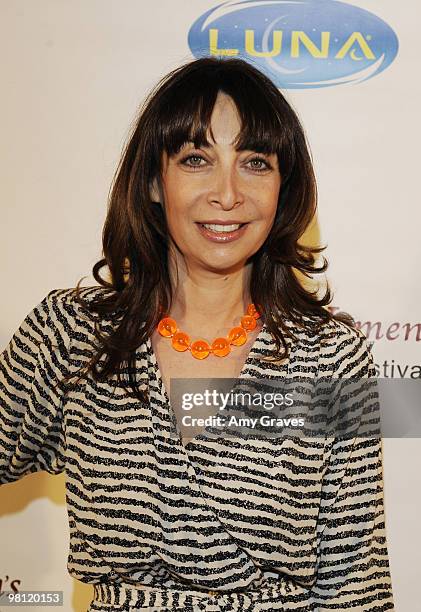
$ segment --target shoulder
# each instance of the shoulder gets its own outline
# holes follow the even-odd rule
[[[96,320],[99,322],[104,318],[89,309],[91,303],[101,296],[106,296],[107,292],[105,288],[98,286],[91,286],[89,287],[80,287],[78,294],[76,288],[54,289],[49,292],[34,310],[47,328],[57,330],[62,334],[72,337],[76,335],[78,329],[83,328],[87,330],[94,329]]]
[[[82,339],[91,340],[94,327],[91,313],[80,305],[76,298],[76,292],[74,288],[67,289],[53,289],[30,310],[14,333],[9,343],[9,349],[21,359],[25,359],[25,363],[29,369],[33,369],[41,352],[45,353],[50,361],[63,364],[68,357],[75,341]],[[99,287],[81,288],[81,297],[86,298],[87,303],[103,289]]]
[[[56,289],[51,290],[41,303],[50,311],[54,311],[58,310],[63,312],[66,311],[69,315],[72,314],[76,317],[88,313],[95,318],[95,314],[89,310],[89,306],[98,298],[107,296],[107,291],[105,288],[98,286],[92,286],[88,287],[80,287],[77,293],[76,288]]]
[[[319,372],[337,376],[364,376],[373,375],[373,357],[366,337],[360,329],[351,327],[344,323],[335,319],[331,319],[321,324],[316,325],[314,319],[304,314],[302,327],[289,322],[288,326],[297,339],[295,350],[307,352],[317,357]]]
[[[75,287],[72,288],[56,289],[51,290],[44,299],[48,301],[49,303],[73,305],[77,304],[77,291]],[[83,299],[84,301],[93,302],[96,298],[106,294],[107,290],[103,287],[97,286],[91,286],[87,287],[79,287],[79,294]]]

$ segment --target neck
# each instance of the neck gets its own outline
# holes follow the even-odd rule
[[[251,270],[251,263],[238,269],[224,272],[194,269],[178,269],[178,282],[174,283],[173,302],[169,315],[176,320],[178,327],[188,332],[197,334],[201,333],[205,336],[213,336],[220,333],[224,333],[227,329],[239,324],[241,317],[246,313],[247,307],[251,300],[249,292],[249,285]],[[173,280],[176,275],[172,275]]]

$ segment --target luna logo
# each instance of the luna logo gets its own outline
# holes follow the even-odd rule
[[[213,56],[236,56],[245,59],[259,68],[281,88],[298,89],[317,88],[365,81],[385,70],[397,56],[399,45],[397,35],[387,23],[367,10],[336,0],[232,0],[207,11],[194,22],[188,34],[188,44],[194,57]]]

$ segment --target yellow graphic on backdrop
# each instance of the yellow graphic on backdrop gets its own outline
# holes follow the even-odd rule
[[[329,58],[331,38],[331,33],[326,31],[321,32],[320,39],[320,47],[303,31],[294,31],[291,32],[290,58],[300,58],[303,46],[313,58],[320,59],[324,59]],[[353,32],[346,40],[333,59],[344,59],[348,54],[351,59],[355,61],[359,61],[365,58],[374,61],[376,57],[366,39],[361,32]],[[245,37],[245,50],[248,55],[252,57],[273,57],[282,55],[283,30],[274,30],[272,33],[272,45],[270,50],[264,51],[257,51],[255,48],[255,32],[251,28],[244,31]],[[226,56],[234,56],[240,53],[239,49],[231,48],[224,49],[219,47],[219,30],[212,27],[209,31],[209,51],[211,55]],[[358,45],[360,51],[364,57],[356,55],[357,50],[354,45]]]

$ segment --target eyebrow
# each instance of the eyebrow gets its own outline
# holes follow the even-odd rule
[[[201,145],[201,148],[215,148],[213,147],[215,146],[207,141]],[[193,141],[187,141],[181,145],[181,149],[182,148],[185,146],[192,145],[194,148],[195,144]]]
[[[209,149],[213,149],[214,147],[215,146],[207,141],[206,142],[199,146],[198,148]],[[180,146],[180,150],[187,146],[192,146],[196,149],[195,144],[193,141],[189,140],[184,143]],[[256,151],[257,150],[252,148],[248,149],[246,146],[245,148],[237,149],[235,150],[240,151],[244,151],[248,150],[252,151]],[[271,155],[271,153],[269,152],[263,152],[262,150],[262,153],[267,155]],[[228,143],[231,144],[233,143]]]

